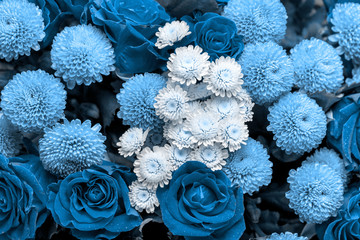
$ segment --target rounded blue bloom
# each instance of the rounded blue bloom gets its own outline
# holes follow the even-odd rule
[[[6,118],[15,126],[24,132],[41,132],[44,128],[53,126],[60,119],[64,117],[64,111],[66,103],[66,92],[63,85],[60,80],[41,70],[35,71],[28,71],[17,74],[8,83],[1,92],[1,101],[0,105]]]
[[[18,154],[21,148],[21,135],[15,127],[6,119],[4,115],[0,115],[0,153],[4,155],[6,157],[13,157]]]
[[[279,233],[281,234],[275,233],[274,233],[266,240],[306,240],[309,238],[300,236],[299,237],[297,233],[284,232],[286,233]]]
[[[285,36],[287,19],[287,15],[284,5],[278,0],[230,0],[224,8],[223,16],[224,16],[234,21],[237,27],[238,33],[244,37],[244,42],[248,43],[272,41],[279,42]]]
[[[172,234],[177,235],[184,236],[186,240],[201,239],[236,240],[240,238],[245,229],[245,224],[243,215],[244,211],[243,200],[243,194],[241,188],[232,188],[230,181],[221,170],[213,171],[208,168],[202,162],[188,161],[174,172],[169,185],[157,189],[157,196],[159,200],[162,216],[164,223],[169,229]]]
[[[73,89],[76,84],[84,84],[87,86],[95,82],[102,82],[102,75],[109,75],[111,71],[115,71],[114,62],[114,51],[110,41],[102,31],[91,25],[78,25],[71,27],[67,27],[55,37],[52,47],[51,54],[52,68],[56,70],[55,75],[64,79],[69,89]]]
[[[25,0],[1,0],[0,5],[0,59],[5,59],[6,61],[17,60],[19,56],[25,55],[29,56],[32,48],[36,51],[40,49],[40,45],[39,44],[45,36],[44,29],[44,20],[42,16],[42,12],[36,5]]]
[[[129,231],[140,225],[142,221],[140,216],[136,210],[130,206],[128,185],[136,178],[127,168],[109,164],[99,166],[95,166],[82,172],[78,172],[71,174],[64,179],[50,185],[49,190],[47,207],[51,212],[56,223],[66,228],[69,228],[74,236],[81,240],[112,239],[119,235],[122,232]]]
[[[247,44],[243,52],[239,61],[242,68],[243,78],[244,82],[243,86],[250,95],[254,102],[261,105],[274,102],[282,95],[290,91],[294,83],[294,71],[293,64],[283,48],[274,42],[264,42],[266,43]]]
[[[116,114],[119,118],[123,119],[123,123],[132,127],[138,127],[144,130],[148,128],[153,129],[159,128],[163,122],[156,114],[154,105],[155,101],[155,98],[161,89],[165,87],[167,79],[158,74],[148,73],[143,74],[145,75],[137,75],[133,77],[123,84],[123,88],[120,89],[120,93],[116,95],[119,105],[120,103],[120,111]]]
[[[271,161],[269,161],[270,156],[268,155],[267,151],[260,142],[256,141],[250,137],[246,142],[246,145],[243,145],[238,151],[232,152],[227,160],[227,164],[223,167],[223,171],[224,171],[231,181],[233,185],[237,185],[241,187],[244,193],[252,194],[254,192],[259,190],[261,186],[267,186],[271,182],[272,174],[272,167],[273,165]]]
[[[65,119],[63,124],[58,123],[52,128],[46,129],[44,136],[40,139],[39,144],[40,158],[45,169],[49,171],[56,176],[65,177],[70,174],[79,171],[81,171],[93,165],[98,165],[102,163],[106,152],[104,143],[105,137],[99,132],[101,128],[100,124],[96,124],[92,128],[89,119],[82,123],[77,119],[70,122]]]
[[[307,92],[312,93],[323,91],[334,92],[341,87],[343,80],[343,66],[342,61],[336,50],[329,44],[324,41],[313,38],[310,40],[304,40],[294,47],[291,51],[291,58],[293,62],[295,77],[295,84],[301,89]]]
[[[269,109],[270,112],[267,118],[270,123],[266,130],[273,132],[276,145],[289,154],[293,153],[302,154],[310,151],[321,143],[326,134],[326,116],[323,110],[313,99],[309,98],[306,94],[296,92],[294,93],[289,93],[283,97]]]

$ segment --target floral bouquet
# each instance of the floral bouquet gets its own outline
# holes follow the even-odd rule
[[[77,239],[84,240],[107,239],[236,240],[240,239],[275,240],[360,240],[360,0],[354,0],[53,0],[0,0],[0,236],[0,240],[51,239]]]

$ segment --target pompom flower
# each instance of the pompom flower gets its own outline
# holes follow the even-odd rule
[[[44,128],[53,126],[60,119],[64,117],[64,111],[66,103],[66,92],[63,85],[60,80],[41,70],[35,71],[28,71],[17,74],[10,80],[1,93],[1,101],[0,105],[6,118],[15,126],[24,132],[41,132]]]
[[[182,89],[179,85],[175,85],[175,87],[171,87],[169,86],[161,89],[155,99],[154,107],[157,115],[166,122],[170,120],[174,123],[182,121],[185,117],[189,110],[188,103],[189,99],[187,96],[187,92]]]
[[[359,43],[360,35],[360,4],[356,3],[348,2],[349,3],[336,4],[332,12],[332,17],[329,19],[332,25],[332,30],[338,34],[330,36],[329,40],[336,42],[338,42],[340,52],[344,53],[346,60],[354,60],[355,63],[360,64],[360,47]]]
[[[138,127],[146,130],[147,128],[151,129],[155,128],[159,128],[164,123],[156,114],[154,105],[156,97],[160,90],[166,86],[166,78],[165,78],[158,74],[148,73],[143,74],[145,75],[137,75],[128,80],[123,84],[123,88],[120,89],[120,93],[116,95],[118,102],[120,105],[120,111],[116,114],[119,118],[123,119],[123,123],[132,127]]]
[[[230,154],[229,158],[226,160],[227,164],[223,167],[223,171],[224,171],[231,181],[233,185],[239,185],[243,190],[243,192],[252,195],[252,193],[259,190],[261,186],[267,186],[271,182],[272,176],[272,167],[273,165],[271,161],[269,161],[269,156],[266,149],[262,145],[261,143],[250,138],[246,141],[246,145],[244,145],[238,150]]]
[[[21,135],[11,123],[6,119],[4,115],[0,113],[0,153],[4,155],[6,157],[13,157],[18,154],[21,148]]]
[[[294,68],[296,85],[307,92],[312,93],[319,92],[325,90],[329,92],[334,92],[339,88],[340,88],[343,82],[343,68],[342,61],[336,50],[329,44],[324,41],[313,38],[310,40],[304,40],[294,47],[291,51],[291,59],[292,59]]]
[[[222,143],[221,144],[226,148],[228,148],[230,152],[233,152],[241,148],[241,144],[244,144],[247,139],[248,139],[249,133],[247,126],[245,124],[240,115],[236,116],[235,116],[227,118],[223,120],[219,123],[220,129],[218,134],[217,141]]]
[[[175,42],[177,42],[181,40],[192,33],[189,30],[189,25],[184,21],[174,21],[170,23],[166,23],[162,28],[161,26],[155,34],[158,38],[156,43],[155,44],[156,47],[160,49],[164,48],[168,46],[173,46]]]
[[[167,145],[169,144],[165,145],[165,148],[169,157],[169,160],[172,166],[174,171],[180,167],[183,164],[188,161],[192,161],[192,149],[188,148],[183,148],[181,149],[177,147],[174,145]]]
[[[255,103],[252,102],[252,99],[245,89],[243,89],[235,96],[241,103],[239,111],[241,112],[243,111],[246,113],[242,116],[244,116],[244,121],[247,122],[252,121],[253,117],[253,112],[252,110],[255,104]]]
[[[289,207],[292,208],[299,217],[301,222],[304,222],[320,224],[328,219],[332,216],[336,216],[338,208],[342,205],[344,190],[343,180],[342,180],[341,175],[328,165],[314,162],[304,164],[296,170],[292,169],[289,173],[288,181],[290,190],[285,195],[289,200]]]
[[[156,146],[152,150],[148,147],[144,149],[137,155],[137,159],[134,163],[134,172],[138,178],[139,182],[141,182],[147,188],[155,190],[158,186],[163,187],[168,184],[172,176],[172,169],[173,169],[168,156],[167,151],[163,148]]]
[[[45,36],[44,29],[44,20],[42,16],[42,12],[36,5],[25,0],[2,0],[0,3],[0,54],[0,59],[5,59],[6,61],[17,60],[19,56],[25,55],[30,56],[31,49],[38,51],[40,48],[39,42],[41,42]]]
[[[176,124],[167,123],[164,127],[164,135],[167,140],[172,144],[170,145],[174,145],[180,149],[193,147],[192,135],[191,131],[186,129],[184,123]]]
[[[130,128],[119,138],[119,142],[116,144],[119,148],[118,150],[119,154],[125,157],[128,157],[139,153],[146,140],[149,130],[142,131],[144,130],[140,128]]]
[[[287,19],[287,15],[284,5],[278,0],[230,0],[224,9],[223,16],[224,16],[234,21],[240,35],[244,36],[244,43],[263,42],[270,41],[272,40],[278,42],[285,36]]]
[[[100,124],[96,124],[91,128],[91,123],[88,119],[82,123],[77,119],[70,122],[65,119],[63,124],[58,123],[51,129],[47,129],[43,137],[39,142],[40,159],[42,162],[45,169],[56,176],[65,177],[72,173],[81,171],[93,165],[97,165],[101,164],[105,156],[104,156],[106,152],[104,142],[106,138],[99,132],[101,128]]]
[[[207,84],[207,89],[213,92],[217,96],[226,97],[224,96],[230,97],[236,95],[241,90],[241,86],[243,83],[242,79],[243,75],[241,72],[241,67],[234,59],[230,57],[226,57],[226,58],[222,56],[210,64],[209,73],[205,77],[203,82]]]
[[[231,97],[232,98],[226,97],[211,97],[213,98],[209,99],[205,102],[206,104],[206,108],[207,110],[212,112],[220,118],[218,119],[223,119],[227,117],[231,118],[232,116],[237,115],[237,116],[242,115],[244,116],[246,112],[245,106],[245,103],[235,98]]]
[[[115,71],[114,62],[114,51],[110,41],[102,31],[95,27],[90,25],[76,25],[78,26],[67,27],[55,37],[52,47],[51,54],[52,68],[56,70],[55,75],[63,78],[69,89],[73,89],[76,84],[84,84],[87,86],[95,82],[102,82],[102,75],[109,75],[111,71]]]
[[[227,159],[229,155],[227,150],[223,148],[221,144],[215,143],[214,145],[206,146],[203,145],[196,149],[195,150],[192,155],[192,160],[194,161],[198,161],[203,163],[209,168],[213,171],[220,170],[221,170],[226,163],[225,159]]]
[[[276,145],[289,154],[293,153],[302,154],[310,151],[321,143],[326,134],[326,117],[324,112],[320,106],[312,99],[305,94],[297,92],[293,93],[290,93],[282,97],[279,101],[269,108],[270,113],[267,118],[270,123],[266,130],[274,132],[274,140],[276,140]]]
[[[171,54],[168,61],[167,66],[170,72],[169,73],[170,80],[184,84],[188,86],[191,84],[195,84],[196,82],[201,80],[203,76],[205,76],[208,72],[210,64],[209,60],[209,55],[205,52],[198,46],[188,45],[190,46],[176,48],[174,53]]]
[[[283,233],[279,233],[281,234],[275,233],[274,233],[269,237],[265,239],[269,240],[308,240],[308,238],[306,237],[298,236],[298,234],[296,233],[287,232]]]
[[[129,187],[129,197],[131,206],[136,208],[135,209],[139,212],[141,212],[145,209],[147,213],[152,213],[156,210],[154,209],[159,206],[159,202],[157,197],[156,194],[156,190],[147,188],[143,184],[138,181],[134,181]]]
[[[239,62],[242,68],[244,82],[243,86],[250,95],[254,102],[261,105],[274,102],[282,95],[290,91],[294,83],[294,69],[291,61],[282,47],[273,42],[264,42],[266,43],[247,44],[241,57]]]

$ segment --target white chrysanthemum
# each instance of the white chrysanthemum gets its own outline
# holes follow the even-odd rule
[[[169,58],[167,65],[167,67],[170,71],[168,75],[171,81],[178,82],[182,84],[186,84],[188,86],[191,84],[196,84],[197,81],[202,79],[202,77],[206,75],[209,69],[210,62],[208,60],[209,56],[206,52],[202,53],[203,49],[198,46],[194,46],[190,45],[186,47],[182,47],[175,49],[175,53],[172,53]]]
[[[245,122],[247,122],[252,121],[253,117],[253,115],[252,108],[253,108],[255,104],[253,103],[251,98],[249,94],[247,93],[245,89],[241,89],[241,91],[235,96],[238,100],[238,101],[242,103],[240,107],[245,111],[245,115],[244,118]]]
[[[168,46],[173,46],[175,42],[177,42],[181,40],[192,33],[189,30],[189,25],[184,21],[174,21],[170,23],[166,23],[163,27],[159,27],[158,32],[154,33],[158,38],[156,43],[155,44],[156,47],[160,49],[164,48]]]
[[[213,171],[219,170],[223,169],[222,168],[226,163],[225,159],[227,159],[229,155],[227,150],[223,148],[224,147],[220,144],[216,143],[213,145],[207,146],[203,146],[203,145],[196,149],[195,150],[192,155],[192,159],[195,161],[199,161],[203,163],[209,168]]]
[[[193,147],[192,138],[192,134],[190,131],[186,130],[183,123],[177,124],[175,125],[170,123],[166,123],[164,127],[164,135],[167,140],[173,145],[177,146],[180,149],[185,148],[189,148]]]
[[[213,98],[209,99],[205,102],[207,110],[212,112],[220,118],[218,119],[223,119],[227,117],[232,117],[230,116],[236,115],[245,116],[246,111],[245,104],[246,103],[242,102],[235,98],[231,97],[211,97]]]
[[[169,161],[171,162],[174,171],[180,167],[183,164],[188,161],[191,161],[192,159],[192,149],[188,148],[184,148],[180,149],[177,147],[173,145],[165,145],[165,148],[169,156]]]
[[[153,151],[148,147],[144,149],[137,155],[137,159],[134,163],[134,172],[138,178],[139,182],[143,183],[147,188],[152,189],[156,189],[158,186],[163,187],[168,184],[172,176],[172,167],[169,161],[168,155],[165,148],[154,146]]]
[[[168,86],[160,90],[158,94],[155,99],[154,107],[157,115],[166,122],[170,120],[176,123],[182,120],[186,115],[188,110],[188,106],[187,102],[190,100],[187,97],[187,92],[183,90],[180,86],[177,85],[173,87]]]
[[[213,92],[217,96],[226,97],[224,96],[230,97],[235,95],[241,91],[241,86],[243,83],[242,79],[243,75],[241,72],[241,68],[240,64],[236,62],[234,58],[228,57],[224,57],[222,56],[210,64],[209,73],[205,76],[203,81],[207,84],[207,89]]]
[[[119,141],[116,145],[121,148],[118,149],[120,155],[124,156],[125,157],[132,156],[134,153],[137,154],[140,152],[141,148],[144,144],[148,134],[149,130],[143,131],[143,129],[141,128],[134,128],[136,127],[128,129],[119,139]]]
[[[129,198],[131,206],[136,208],[135,209],[139,212],[141,212],[145,209],[147,213],[152,213],[156,210],[154,209],[159,206],[159,202],[157,197],[156,194],[156,189],[150,189],[138,181],[134,181],[129,187]]]
[[[220,129],[218,137],[218,141],[221,142],[224,147],[229,149],[230,152],[233,152],[241,148],[241,144],[244,144],[247,139],[248,139],[249,133],[248,129],[244,122],[243,118],[240,116],[232,116],[234,117],[227,118],[223,120],[219,123],[220,127]]]
[[[188,117],[184,123],[186,130],[190,131],[192,135],[191,138],[192,143],[199,145],[197,146],[203,145],[207,146],[212,144],[217,140],[217,136],[219,129],[219,124],[218,120],[216,116],[210,112],[205,111],[201,110],[196,112],[195,112]]]

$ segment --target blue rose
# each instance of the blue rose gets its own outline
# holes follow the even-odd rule
[[[4,155],[0,154],[0,239],[4,240],[8,239],[10,240],[17,239],[21,240],[35,237],[36,229],[43,224],[48,215],[46,207],[46,194],[43,187],[32,172],[26,166],[21,164],[22,159],[18,158],[13,158],[7,159]]]
[[[349,171],[359,171],[360,155],[360,94],[353,94],[345,97],[335,105],[332,109],[332,116],[333,120],[328,124],[327,133],[327,138],[328,144],[341,153],[346,165],[346,169]]]
[[[49,185],[48,206],[56,223],[66,228],[69,228],[74,236],[80,239],[111,239],[116,237],[122,232],[129,231],[141,224],[141,218],[137,211],[130,206],[130,201],[128,195],[129,190],[127,185],[135,179],[135,175],[126,168],[110,164],[95,166],[82,172],[78,172],[71,174],[64,179],[55,184]]]
[[[88,22],[89,18],[89,7],[92,3],[95,0],[62,0],[58,2],[63,12],[68,12],[72,14],[76,19],[80,21],[81,24],[85,24]]]
[[[196,239],[203,240],[207,239],[228,240],[238,240],[246,228],[243,215],[244,211],[243,200],[243,194],[241,188],[232,188],[230,181],[222,171],[212,171],[203,164],[199,162],[190,161],[185,163],[177,170],[173,174],[170,184],[157,190],[157,196],[159,200],[164,223],[174,235],[184,236],[186,240]]]
[[[155,46],[156,38],[155,34],[159,27],[163,26],[166,22],[170,21],[170,17],[165,11],[163,7],[153,0],[95,0],[90,7],[91,17],[95,25],[102,26],[109,39],[115,43],[116,65],[122,73],[131,73],[150,72],[160,67],[168,58],[160,54]]]
[[[360,185],[349,188],[348,192],[344,196],[344,202],[342,206],[338,211],[337,217],[331,219],[323,224],[317,227],[317,231],[320,239],[329,240],[337,240],[339,239],[344,240],[348,240],[359,239],[360,235]]]
[[[237,34],[237,28],[235,23],[231,20],[225,17],[219,15],[215,13],[206,13],[203,15],[196,15],[194,20],[187,16],[182,19],[188,22],[190,26],[190,30],[193,34],[195,39],[195,44],[199,46],[206,52],[210,55],[210,59],[213,60],[222,56],[229,56],[237,59],[240,55],[244,47],[243,41],[241,36]]]

